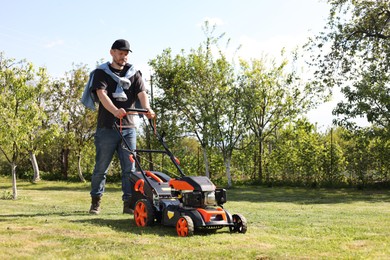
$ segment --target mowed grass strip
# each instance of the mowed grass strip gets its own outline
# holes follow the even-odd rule
[[[246,234],[231,234],[228,229],[222,229],[213,234],[197,234],[191,237],[183,238],[176,235],[175,228],[156,225],[152,227],[140,228],[136,226],[132,216],[122,214],[122,208],[120,184],[108,184],[102,203],[102,214],[95,216],[87,214],[90,205],[89,184],[42,181],[36,184],[18,181],[19,200],[10,200],[4,194],[11,192],[11,180],[1,177],[0,182],[0,259],[390,259],[390,191],[318,190],[295,188],[237,187],[228,190],[228,201],[224,206],[230,213],[242,213],[248,221],[248,230]]]

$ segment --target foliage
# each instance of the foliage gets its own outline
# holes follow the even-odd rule
[[[0,52],[0,76],[1,80],[0,93],[0,128],[0,142],[1,140],[0,150],[11,167],[13,179],[13,195],[15,199],[17,198],[16,177],[16,168],[21,161],[27,156],[29,151],[34,153],[37,149],[37,144],[42,132],[42,123],[45,119],[46,115],[42,107],[42,94],[45,90],[47,79],[46,70],[40,67],[37,72],[31,63],[24,61],[16,62],[12,59],[7,59]]]
[[[207,22],[204,27],[206,38],[205,42],[196,49],[192,49],[188,56],[183,52],[173,57],[169,48],[150,63],[155,72],[154,81],[162,92],[156,103],[163,114],[164,120],[168,116],[174,119],[168,121],[174,122],[179,121],[180,126],[187,132],[195,136],[201,145],[204,154],[205,174],[209,176],[209,150],[216,145],[220,148],[225,162],[229,185],[231,185],[230,174],[230,161],[235,144],[240,138],[243,121],[238,100],[240,100],[240,90],[234,87],[234,69],[218,49],[218,42],[222,39],[223,34],[217,37],[213,35],[215,28],[209,28]],[[219,51],[216,59],[213,54],[213,50]],[[175,120],[178,116],[181,120]]]
[[[77,172],[80,179],[84,181],[81,166],[82,152],[90,143],[94,133],[96,113],[87,109],[81,104],[80,99],[89,75],[88,68],[84,65],[79,65],[74,67],[71,71],[67,72],[64,77],[56,80],[50,84],[50,96],[47,97],[48,102],[46,109],[52,116],[49,124],[57,126],[58,136],[56,140],[58,147],[56,148],[58,152],[56,155],[60,160],[60,168],[58,169],[62,174],[64,179],[67,179],[69,171]],[[71,155],[77,160],[69,160]],[[56,144],[54,144],[54,149]]]
[[[388,186],[389,180],[389,164],[390,156],[388,148],[389,146],[389,140],[380,136],[374,136],[371,128],[365,128],[350,132],[345,132],[344,137],[347,141],[344,149],[348,163],[347,167],[347,171],[349,174],[349,183],[352,185],[362,187],[371,186],[377,184]]]
[[[317,134],[313,131],[314,129],[312,125],[305,121],[298,121],[295,125],[291,124],[279,132],[272,146],[272,150],[270,154],[270,167],[272,174],[272,180],[277,183],[280,182],[290,182],[297,185],[302,184],[308,186],[316,185],[319,178],[320,166],[319,160],[322,149]]]
[[[282,56],[283,60],[278,64],[275,60],[259,59],[253,59],[249,62],[241,60],[241,68],[239,80],[240,87],[244,90],[240,104],[245,115],[248,128],[248,133],[253,137],[253,144],[252,151],[257,154],[255,158],[257,166],[257,178],[260,183],[264,181],[269,182],[270,176],[267,170],[266,151],[266,145],[271,145],[276,134],[286,123],[290,122],[313,106],[316,95],[312,86],[308,84],[304,84],[295,70],[288,71],[289,62]]]
[[[347,166],[347,162],[344,153],[345,141],[342,136],[345,132],[343,128],[336,128],[335,131],[332,127],[322,139],[323,139],[324,150],[321,162],[323,169],[322,176],[322,180],[323,186],[332,187],[339,185],[346,182],[345,174]]]
[[[328,20],[327,31],[322,33],[310,42],[308,49],[313,51],[312,63],[316,68],[316,83],[325,87],[340,86],[345,97],[345,101],[340,102],[333,113],[344,116],[344,123],[351,123],[350,119],[364,117],[371,123],[389,129],[390,117],[390,94],[389,90],[390,74],[390,6],[388,0],[373,1],[369,0],[357,1],[333,0],[328,2],[332,5]]]

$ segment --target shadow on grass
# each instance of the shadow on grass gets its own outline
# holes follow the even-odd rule
[[[42,217],[59,216],[60,217],[77,216],[89,215],[87,211],[74,211],[72,212],[52,212],[28,214],[22,214],[24,213],[16,214],[0,214],[0,222],[4,221],[8,221],[17,218],[27,218],[38,217]]]
[[[329,204],[362,202],[361,201],[372,203],[385,202],[390,202],[390,191],[386,190],[377,191],[373,190],[334,189],[311,189],[283,187],[275,187],[277,188],[245,186],[240,188],[236,187],[232,189],[227,190],[227,197],[228,201],[232,201],[265,202],[280,202],[302,204]]]
[[[118,219],[98,218],[79,220],[75,220],[71,222],[73,222],[85,224],[86,223],[99,226],[112,228],[114,230],[118,232],[131,233],[137,235],[147,235],[168,236],[177,237],[176,228],[168,226],[164,226],[159,223],[155,223],[154,225],[146,227],[138,227],[135,223],[133,217],[129,217],[128,219]],[[195,230],[195,236],[206,236],[211,234],[215,234],[216,230]],[[230,233],[229,228],[222,228],[217,232],[226,232]]]
[[[70,222],[86,224],[85,223],[104,227],[108,227],[118,232],[131,233],[136,235],[151,234],[161,236],[177,236],[176,232],[175,227],[171,227],[163,226],[157,223],[152,226],[144,227],[139,227],[136,225],[132,216],[127,219],[119,219],[99,218],[95,218],[79,220],[74,220]]]
[[[25,180],[17,180],[17,189],[29,190],[46,191],[44,190],[51,191],[90,191],[91,183],[88,181],[84,183],[82,182],[58,181],[53,181],[41,180],[35,183]],[[9,179],[0,177],[0,189],[8,190],[12,189],[12,181]],[[106,191],[116,191],[121,190],[121,182],[107,182],[106,187]]]
[[[91,184],[89,183],[69,183],[65,182],[61,183],[62,182],[56,183],[57,182],[37,183],[29,183],[23,182],[25,183],[18,183],[16,187],[20,190],[25,190],[48,191],[85,191],[89,192],[91,188]],[[121,191],[121,184],[113,184],[109,183],[105,188],[105,191],[115,192],[116,191]],[[13,186],[9,185],[4,185],[4,184],[0,186],[1,191],[2,190],[11,190]]]
[[[28,187],[29,190],[34,190],[43,191],[47,190],[48,191],[76,191],[89,192],[91,188],[89,183],[88,185],[84,186],[51,186],[37,187],[31,186],[33,187]],[[112,192],[121,191],[121,187],[113,187],[107,186],[109,187],[105,187],[105,191]]]
[[[41,218],[48,218],[50,222],[52,217],[68,217],[72,219],[64,219],[71,223],[84,224],[88,224],[103,227],[107,227],[118,232],[131,233],[136,235],[151,234],[161,236],[177,236],[176,232],[175,227],[169,227],[160,225],[156,223],[155,225],[147,227],[138,227],[135,223],[133,217],[129,215],[127,219],[118,219],[116,213],[114,218],[110,217],[110,215],[106,213],[103,217],[98,217],[91,215],[85,211],[77,211],[73,212],[60,213],[52,212],[45,213],[27,214],[12,214],[4,215],[0,214],[0,222],[6,222],[15,221],[15,218],[35,218],[33,217]],[[80,218],[80,216],[84,216],[88,219],[74,219],[76,218]]]
[[[164,226],[156,222],[153,226],[143,227],[139,227],[134,223],[133,216],[126,219],[111,218],[108,216],[105,218],[101,217],[97,218],[94,216],[89,217],[91,218],[85,219],[77,219],[65,220],[71,223],[74,223],[83,225],[87,224],[90,225],[94,225],[100,227],[107,227],[117,232],[130,233],[136,235],[152,235],[164,237],[177,237],[176,229],[173,227]],[[24,214],[4,215],[0,215],[0,222],[9,222],[17,218],[26,217],[24,218],[39,217],[47,217],[49,218],[55,216],[67,217],[71,217],[77,215],[90,215],[84,212],[77,213],[61,214],[56,213],[38,214]],[[195,233],[196,236],[206,236],[211,234],[215,234],[215,229],[214,231],[208,230],[196,230]],[[220,233],[230,233],[229,229],[225,228],[218,231]],[[50,222],[54,221],[49,219]]]

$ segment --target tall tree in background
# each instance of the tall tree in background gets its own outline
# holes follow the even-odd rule
[[[68,108],[68,117],[71,124],[72,129],[74,132],[74,143],[73,150],[75,151],[77,160],[77,173],[81,181],[85,182],[81,165],[82,159],[82,152],[86,145],[88,145],[90,141],[93,137],[95,132],[96,124],[95,126],[96,121],[97,113],[85,108],[85,106],[81,104],[79,99],[82,94],[84,87],[87,82],[89,75],[89,71],[86,65],[80,65],[73,68],[70,72],[66,74],[66,85],[70,92]]]
[[[46,105],[46,100],[47,92],[50,81],[45,68],[40,68],[36,76],[40,79],[35,81],[35,88],[36,88],[32,94],[36,99],[34,104],[40,108],[35,111],[40,114],[36,115],[37,120],[41,120],[42,123],[36,122],[35,126],[29,134],[30,138],[31,145],[29,149],[28,149],[30,160],[32,164],[34,173],[33,178],[33,182],[36,182],[40,180],[40,172],[37,160],[36,155],[42,153],[42,145],[43,147],[49,138],[50,140],[53,136],[52,130],[49,125],[45,124],[48,120],[48,116],[44,108]]]
[[[343,0],[328,0],[331,8],[326,31],[322,33],[311,41],[306,47],[313,52],[312,65],[316,66],[316,83],[325,86],[339,86],[345,97],[345,101],[339,103],[334,111],[334,114],[343,115],[345,123],[351,123],[350,119],[365,117],[369,122],[377,125],[388,131],[390,126],[390,2],[386,0],[363,0],[359,1]]]
[[[344,180],[345,176],[344,176],[347,163],[346,164],[345,157],[343,147],[344,144],[342,136],[346,130],[343,128],[339,127],[335,129],[332,128],[327,132],[323,138],[324,146],[324,150],[322,154],[322,165],[323,169],[321,182],[328,186],[332,187],[335,184],[342,183]]]
[[[62,145],[61,154],[61,169],[63,177],[67,179],[70,166],[70,161],[69,157],[73,151],[77,160],[77,173],[81,181],[85,181],[83,176],[81,167],[82,151],[88,142],[88,141],[92,139],[95,125],[94,125],[96,114],[83,106],[80,101],[81,95],[89,76],[89,71],[86,65],[79,65],[74,67],[71,71],[67,72],[63,78],[57,80],[51,85],[52,89],[51,93],[50,110],[54,116],[51,121],[59,126],[60,137]]]
[[[234,74],[231,65],[218,47],[219,41],[223,38],[224,33],[217,37],[214,36],[215,25],[211,29],[206,21],[204,28],[206,39],[197,49],[192,49],[190,54],[186,55],[183,50],[181,54],[172,57],[170,49],[165,51],[150,63],[154,70],[154,81],[159,88],[163,90],[163,94],[160,98],[163,102],[165,106],[162,110],[169,110],[175,114],[181,115],[179,122],[187,132],[196,136],[202,148],[205,167],[206,176],[210,177],[208,149],[216,144],[219,146],[223,153],[228,177],[229,179],[229,164],[232,148],[240,135],[236,135],[237,129],[242,129],[237,122],[242,122],[238,118],[238,111],[231,109],[236,101],[235,96],[238,92],[234,90]]]
[[[299,119],[294,122],[289,123],[281,129],[278,130],[277,138],[275,138],[274,144],[275,148],[271,151],[270,162],[270,170],[273,182],[290,183],[308,186],[315,186],[320,180],[322,167],[321,162],[321,156],[323,153],[324,148],[321,142],[319,134],[315,130],[315,126],[310,123],[307,119]]]
[[[37,101],[42,95],[47,81],[46,70],[40,67],[37,72],[31,63],[25,61],[15,62],[14,60],[5,58],[0,52],[0,122],[0,150],[3,154],[11,167],[13,192],[13,198],[17,199],[18,196],[16,182],[16,167],[29,153],[34,155],[36,150],[36,139],[39,135],[38,132],[45,117],[43,109]],[[35,163],[34,168],[39,169]]]
[[[241,68],[240,85],[244,92],[241,102],[245,114],[248,118],[248,126],[254,137],[254,142],[258,145],[255,149],[257,155],[253,158],[257,161],[257,180],[262,183],[265,177],[267,182],[269,179],[269,173],[264,176],[264,166],[265,142],[270,139],[276,130],[283,127],[287,122],[291,121],[306,110],[311,103],[312,98],[310,85],[302,84],[295,72],[288,72],[288,62],[284,60],[278,64],[275,60],[269,62],[265,59],[254,59],[249,62],[241,60]]]

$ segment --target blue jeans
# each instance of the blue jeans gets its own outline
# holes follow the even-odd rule
[[[122,192],[123,190],[122,200],[127,201],[131,198],[132,186],[130,183],[130,175],[135,172],[135,167],[134,163],[131,163],[129,159],[130,152],[123,148],[121,137],[115,129],[101,128],[97,128],[95,135],[95,144],[96,152],[95,165],[91,181],[91,191],[90,193],[92,197],[100,197],[104,194],[107,173],[114,154],[116,151],[119,158],[122,172]],[[122,134],[127,141],[132,150],[136,149],[136,128],[131,128],[129,129],[123,129]]]

